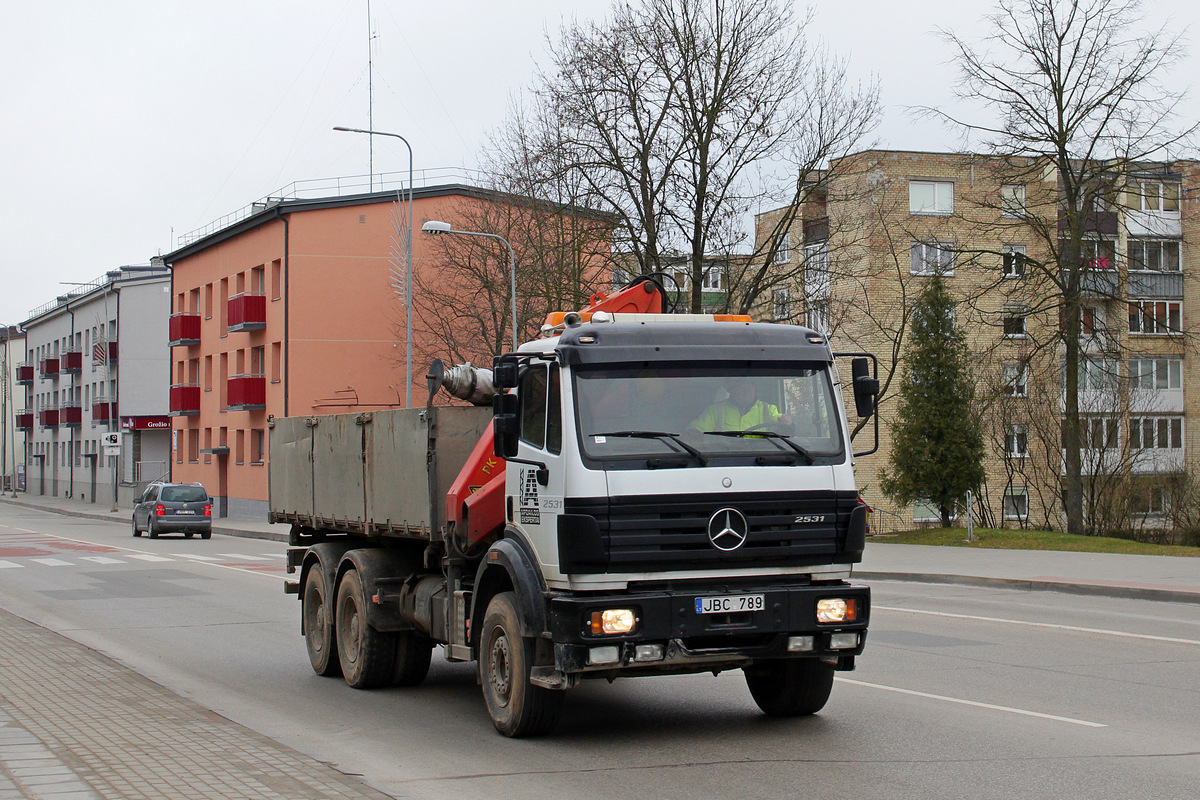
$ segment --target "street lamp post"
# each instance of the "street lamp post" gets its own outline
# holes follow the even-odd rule
[[[412,236],[413,222],[413,153],[410,143],[399,134],[340,126],[335,126],[332,130],[390,137],[401,140],[408,150],[409,160],[408,201],[408,228],[406,238],[406,257],[405,294],[406,324],[406,377],[405,408],[412,408],[412,334],[413,298]],[[400,196],[397,191],[397,199],[399,202]]]
[[[510,289],[513,351],[518,348],[518,338],[516,275],[514,250],[507,239],[497,234],[484,232],[456,230],[447,222],[432,220],[423,223],[422,232],[433,235],[444,234],[453,234],[483,237],[498,240],[507,247],[510,258]]]

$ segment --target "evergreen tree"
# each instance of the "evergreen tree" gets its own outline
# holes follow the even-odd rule
[[[943,526],[949,528],[953,511],[969,490],[977,490],[985,477],[982,464],[984,444],[980,421],[974,409],[974,384],[965,337],[955,324],[955,302],[940,277],[931,277],[916,299],[910,323],[909,350],[905,357],[905,373],[900,390],[898,414],[893,429],[889,467],[882,479],[882,490],[898,504],[908,505],[916,501],[927,501],[938,509]]]

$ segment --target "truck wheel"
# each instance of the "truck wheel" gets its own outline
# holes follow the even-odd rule
[[[391,681],[392,685],[411,687],[418,686],[424,681],[430,666],[433,642],[413,631],[396,633],[396,644],[394,658],[394,668]]]
[[[332,604],[322,567],[318,564],[311,568],[306,580],[302,604],[302,609],[306,647],[311,665],[316,673],[323,676],[337,676],[340,672],[340,663],[338,658],[335,631],[332,618]]]
[[[517,737],[543,734],[550,729],[562,699],[562,692],[531,685],[530,679],[534,650],[534,640],[521,636],[519,617],[513,593],[505,591],[492,598],[485,613],[480,640],[480,680],[488,712],[497,730],[506,736]]]
[[[367,620],[367,599],[357,570],[346,571],[339,583],[335,615],[337,650],[343,676],[349,685],[358,689],[367,689],[387,685],[392,680],[396,643],[396,633],[380,632],[370,627]]]
[[[769,716],[782,717],[812,715],[823,708],[831,692],[834,674],[833,667],[815,659],[780,659],[764,662],[743,668],[747,683],[754,700],[763,712]]]

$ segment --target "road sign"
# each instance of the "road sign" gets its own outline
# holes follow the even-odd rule
[[[110,432],[104,434],[102,439],[103,451],[104,456],[108,457],[120,455],[120,433],[116,432]]]

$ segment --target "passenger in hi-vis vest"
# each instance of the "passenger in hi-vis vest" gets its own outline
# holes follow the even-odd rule
[[[774,424],[792,425],[791,417],[780,412],[777,406],[769,404],[757,399],[755,386],[752,380],[744,378],[731,380],[727,387],[728,399],[709,405],[688,427],[702,432],[719,431],[745,431],[757,428],[762,429]]]

